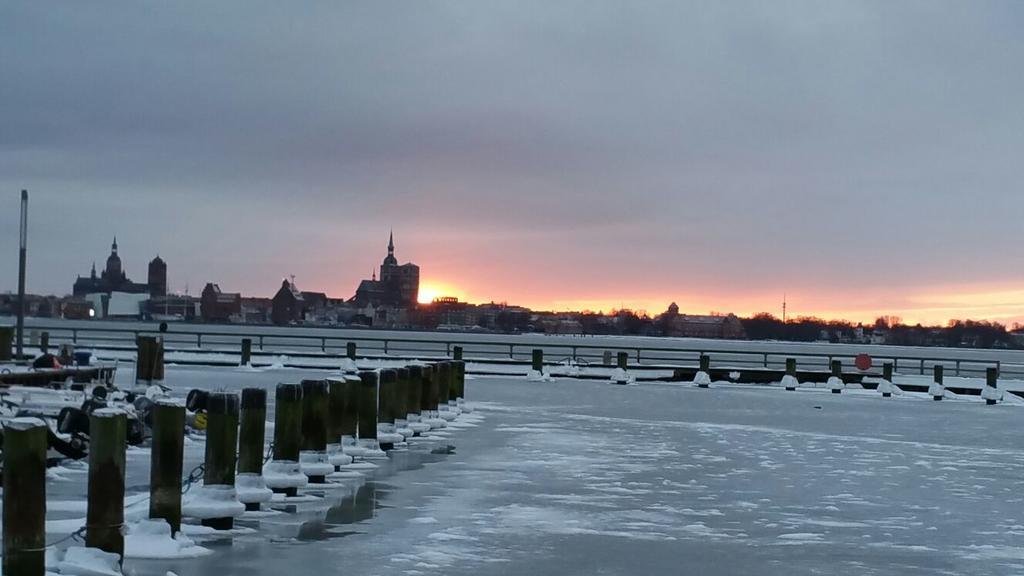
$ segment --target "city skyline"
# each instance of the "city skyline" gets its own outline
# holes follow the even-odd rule
[[[941,325],[952,317],[1024,322],[1024,253],[1011,243],[1024,203],[1017,189],[1024,178],[1024,115],[1018,102],[1024,79],[1010,73],[1024,57],[1024,6],[1017,2],[899,4],[868,2],[686,3],[527,2],[505,7],[453,2],[355,5],[323,4],[302,11],[269,3],[126,5],[111,13],[80,5],[10,2],[0,9],[0,51],[8,56],[0,99],[0,292],[16,288],[17,192],[31,192],[28,289],[61,294],[105,252],[113,233],[122,241],[125,266],[133,278],[145,277],[145,263],[158,253],[168,262],[171,289],[197,292],[210,280],[230,290],[267,295],[289,274],[305,289],[348,295],[376,267],[387,229],[395,228],[402,259],[422,266],[424,288],[474,301],[506,301],[540,309],[635,308],[658,312],[673,300],[691,312],[779,313],[786,293],[791,314],[868,321],[881,314]]]

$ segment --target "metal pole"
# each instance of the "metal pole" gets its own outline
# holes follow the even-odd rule
[[[20,360],[23,353],[23,344],[25,301],[27,226],[28,190],[21,190],[21,199],[20,236],[19,263],[18,296],[16,339],[16,361]]]

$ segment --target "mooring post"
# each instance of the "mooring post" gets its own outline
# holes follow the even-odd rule
[[[842,378],[842,365],[841,360],[831,360],[831,372],[832,378],[829,379],[833,384],[832,393],[840,394],[844,385]],[[838,380],[837,384],[833,379],[833,378]]]
[[[4,442],[3,449],[3,549],[2,568],[3,574],[31,576],[45,576],[46,458],[48,446],[47,426],[42,420],[35,418],[14,418],[3,423]]]
[[[539,374],[543,374],[544,354],[543,349],[532,349],[532,357],[531,370]]]
[[[361,397],[361,379],[357,377],[346,377],[344,381],[344,401],[341,414],[341,436],[350,438],[354,441],[357,437],[358,433],[359,412],[359,404]]]
[[[378,373],[374,371],[360,371],[359,376],[361,381],[360,388],[359,405],[358,436],[360,445],[367,450],[379,450],[379,445],[377,439],[378,407]]]
[[[185,408],[179,402],[167,399],[157,400],[152,411],[152,434],[149,519],[163,519],[170,525],[172,534],[180,532],[182,512],[182,488],[183,454],[185,427]]]
[[[264,478],[267,486],[275,493],[282,493],[289,497],[297,496],[297,489],[307,484],[307,478],[301,471],[299,462],[302,433],[302,388],[300,384],[286,384],[282,383],[277,385],[275,396],[275,419],[273,453],[273,459],[264,469]]]
[[[207,438],[205,452],[204,488],[208,490],[214,487],[226,487],[218,490],[230,491],[233,499],[237,498],[234,493],[238,436],[239,414],[239,397],[233,393],[216,392],[209,395],[207,406]],[[234,515],[200,519],[203,525],[218,530],[228,530],[234,527]]]
[[[395,412],[394,408],[397,379],[397,372],[393,369],[383,369],[379,375],[378,425],[377,430],[380,449],[387,451],[394,449]]]
[[[40,350],[43,354],[48,353],[49,347],[49,339],[50,335],[48,331],[42,331],[40,337]]]
[[[450,409],[449,402],[450,396],[451,380],[453,367],[451,362],[447,361],[438,362],[435,372],[436,388],[437,390],[438,416],[447,422],[456,419],[456,413]]]
[[[103,408],[94,411],[90,417],[90,434],[86,534],[85,543],[87,547],[98,548],[106,552],[116,554],[124,559],[124,504],[125,484],[126,414],[119,409]]]
[[[795,391],[797,388],[797,358],[786,358],[786,369],[787,383],[784,390],[791,391]]]
[[[892,391],[893,387],[891,385],[893,380],[894,366],[893,362],[887,362],[883,364],[883,381],[880,385],[884,386],[882,393],[883,398],[888,398],[892,397]]]
[[[245,506],[245,511],[259,511],[262,503],[268,501],[273,494],[266,488],[262,475],[264,459],[265,429],[267,396],[266,390],[262,388],[244,388],[241,393],[238,462],[238,467],[236,480],[238,499]]]
[[[241,342],[241,355],[240,366],[247,366],[251,364],[252,348],[252,338],[243,338]]]
[[[421,412],[421,400],[424,378],[423,374],[425,366],[420,365],[409,365],[409,380],[407,388],[408,395],[406,408],[407,414],[408,427],[412,430],[415,436],[419,436],[430,429],[429,425],[422,422],[423,418]]]
[[[621,351],[617,353],[617,361],[616,365],[618,369],[626,370],[628,365],[628,352]]]
[[[933,381],[936,386],[932,391],[933,400],[938,401],[942,401],[944,394],[944,366],[937,364],[933,366]]]
[[[344,429],[345,395],[346,380],[343,378],[339,379],[328,379],[327,384],[326,436],[329,452],[332,446],[340,444]]]
[[[348,342],[346,345],[346,354],[349,359],[354,361],[356,358],[357,350],[357,346],[355,342]]]
[[[465,391],[465,376],[466,362],[461,360],[456,363],[456,387],[457,391],[456,398],[457,403],[460,407],[464,407]]]
[[[404,439],[413,435],[413,431],[409,427],[408,415],[410,406],[409,401],[409,391],[411,387],[410,381],[411,373],[408,367],[399,367],[396,371],[397,376],[395,388],[394,401],[394,415],[395,429],[396,433],[401,435]]]
[[[995,405],[999,397],[998,388],[998,369],[994,367],[990,367],[986,369],[986,388],[984,389],[982,394],[986,401],[986,405]]]
[[[326,432],[326,426],[328,402],[327,395],[327,383],[322,380],[303,380],[301,384],[302,388],[302,414],[301,419],[302,441],[300,448],[300,461],[303,473],[307,475],[310,484],[323,484],[326,480],[326,475],[334,471],[334,467],[327,461],[326,446],[327,441]]]
[[[11,361],[13,357],[12,350],[12,346],[14,338],[14,328],[10,326],[0,326],[0,361]]]
[[[137,336],[137,343],[136,378],[136,383],[150,383],[155,380],[156,368],[156,338],[151,336]]]
[[[710,373],[710,356],[706,354],[701,354],[699,357],[699,369],[701,372]]]
[[[459,361],[463,360],[463,347],[457,345],[453,347],[453,356],[452,356],[454,360]]]

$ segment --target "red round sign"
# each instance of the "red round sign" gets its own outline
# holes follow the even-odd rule
[[[861,371],[865,371],[870,369],[873,365],[872,358],[867,354],[860,354],[856,356],[855,363],[856,368]]]

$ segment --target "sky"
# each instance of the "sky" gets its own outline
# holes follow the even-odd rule
[[[630,307],[658,313],[674,300],[684,312],[776,313],[786,298],[789,314],[869,321],[883,314],[931,324],[958,317],[1024,322],[1024,252],[1019,241],[1024,202],[1024,73],[1024,3],[1017,1],[603,1],[595,0],[306,2],[40,2],[8,0],[0,8],[0,291],[16,290],[18,192],[30,190],[29,292],[66,294],[94,260],[101,268],[115,233],[129,278],[145,282],[146,263],[158,253],[168,263],[170,289],[198,294],[207,281],[248,295],[269,296],[291,274],[300,288],[348,298],[380,263],[393,228],[399,260],[420,264],[424,293],[558,310]]]

